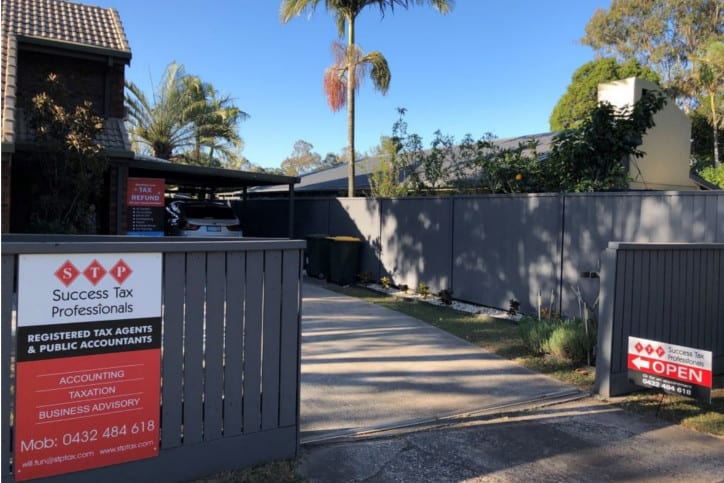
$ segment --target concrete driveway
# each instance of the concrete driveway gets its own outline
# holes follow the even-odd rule
[[[297,471],[311,482],[372,481],[376,482],[515,481],[691,481],[724,482],[724,439],[712,437],[627,412],[601,402],[559,382],[520,367],[417,320],[307,283],[304,287],[302,346],[301,427],[302,449]]]
[[[302,341],[301,429],[303,442],[340,435],[427,421],[458,414],[500,408],[523,403],[578,394],[576,389],[512,363],[418,320],[373,304],[337,294],[307,282],[304,287]]]

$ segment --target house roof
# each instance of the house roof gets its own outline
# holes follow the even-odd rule
[[[300,176],[300,182],[295,188],[295,192],[320,193],[331,193],[335,192],[346,193],[348,188],[347,175],[348,164],[342,164]],[[515,148],[532,140],[538,142],[536,150],[539,155],[545,155],[550,149],[552,140],[556,133],[550,132],[539,134],[499,139],[493,141],[496,146],[501,149],[508,149]],[[355,162],[355,190],[370,191],[369,175],[379,167],[379,160],[374,157],[367,157]],[[281,186],[258,188],[253,191],[256,193],[269,193],[285,191],[285,187]]]
[[[16,138],[15,128],[16,124],[15,98],[18,42],[25,42],[38,44],[76,51],[82,51],[112,56],[130,62],[131,50],[118,13],[115,9],[104,8],[57,0],[2,0],[1,5],[2,28],[1,51],[2,78],[0,84],[2,90],[3,110],[2,135],[3,151],[12,151]]]
[[[57,0],[2,0],[2,27],[4,34],[41,39],[109,50],[130,56],[131,50],[118,13],[115,9],[99,7]]]

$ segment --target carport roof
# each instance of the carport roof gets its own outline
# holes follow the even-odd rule
[[[177,164],[156,158],[136,155],[135,159],[127,159],[117,158],[112,161],[115,165],[128,167],[129,176],[159,178],[164,178],[167,185],[172,185],[187,189],[206,189],[210,188],[221,189],[225,191],[233,191],[254,186],[291,185],[299,183],[299,178],[295,177],[217,168]]]

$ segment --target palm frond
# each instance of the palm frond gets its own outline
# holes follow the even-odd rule
[[[372,51],[363,58],[363,61],[371,66],[370,74],[374,87],[384,95],[387,93],[391,79],[391,73],[386,59],[379,51]]]

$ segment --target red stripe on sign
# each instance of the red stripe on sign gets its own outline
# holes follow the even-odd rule
[[[51,476],[157,456],[159,449],[160,348],[138,351],[21,362],[17,363],[17,393],[15,457],[15,481]]]
[[[635,354],[628,354],[628,369],[646,373],[670,379],[710,388],[712,387],[712,375],[711,371],[706,369],[645,357]]]

